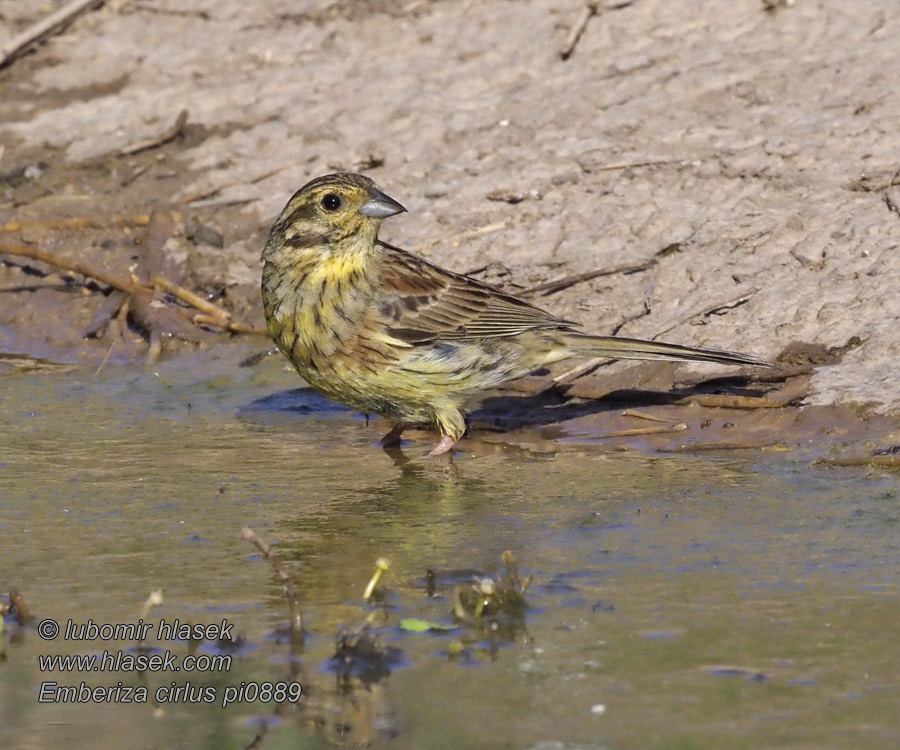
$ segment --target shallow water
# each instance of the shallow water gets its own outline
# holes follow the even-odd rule
[[[374,444],[383,429],[304,390],[277,359],[239,369],[239,353],[223,351],[166,362],[149,371],[108,368],[101,373],[0,373],[0,592],[17,585],[36,617],[22,631],[7,617],[3,638],[7,660],[0,664],[0,747],[157,748],[315,747],[366,742],[394,747],[623,748],[880,748],[900,746],[900,652],[897,648],[900,506],[894,473],[814,467],[779,454],[665,456],[605,453],[571,444],[538,452],[468,441],[450,466],[422,457],[431,440],[404,445],[404,457],[388,455]],[[233,652],[202,642],[195,654],[232,654],[230,670],[211,673],[40,672],[38,654],[95,654],[134,647],[131,642],[41,640],[38,620],[134,624],[150,591],[159,587],[165,598],[146,621],[230,622],[245,642]],[[425,634],[400,629],[400,619],[415,617],[452,625],[451,589],[501,569],[505,549],[514,551],[524,573],[532,576],[524,619],[492,638],[471,627]],[[211,685],[217,703],[38,703],[40,684],[48,680],[65,685],[169,685]],[[356,627],[369,616],[380,645],[395,648],[382,679],[365,686],[355,677],[340,690],[331,663],[338,630]],[[293,656],[284,629],[289,611],[270,567],[238,534],[247,525],[276,547],[300,595],[308,640]],[[226,688],[244,682],[298,680],[305,685],[300,710],[256,702],[219,706]],[[366,604],[361,595],[379,556],[390,559],[385,607]],[[184,659],[191,645],[152,642]],[[437,594],[426,596],[425,571],[436,572]]]

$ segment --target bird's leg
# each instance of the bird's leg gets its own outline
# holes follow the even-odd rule
[[[467,429],[466,418],[463,412],[456,403],[451,402],[439,404],[435,410],[434,419],[434,424],[439,430],[442,437],[438,444],[427,454],[432,457],[448,453],[464,435]]]
[[[458,441],[450,436],[448,435],[444,435],[436,446],[430,451],[428,455],[434,457],[444,454],[452,450]]]
[[[401,440],[401,435],[411,425],[407,422],[401,421],[396,423],[392,429],[381,439],[380,444],[383,446],[387,446],[399,443]]]

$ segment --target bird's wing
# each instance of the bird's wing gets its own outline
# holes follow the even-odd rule
[[[576,326],[499,289],[461,274],[456,274],[398,248],[379,242],[384,251],[381,283],[376,295],[376,303],[381,321],[390,335],[411,344],[420,344],[437,340],[462,340],[512,336],[528,330],[547,328],[573,330]]]

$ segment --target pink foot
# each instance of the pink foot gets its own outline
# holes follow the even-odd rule
[[[410,426],[409,423],[403,422],[399,422],[381,439],[380,444],[386,447],[400,442],[402,433]]]
[[[441,455],[446,453],[453,449],[457,442],[457,440],[445,435],[435,447],[435,448],[430,451],[428,455],[433,457]]]

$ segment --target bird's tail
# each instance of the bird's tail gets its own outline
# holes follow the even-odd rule
[[[566,343],[578,356],[620,359],[665,360],[720,363],[734,365],[748,365],[764,367],[775,367],[777,366],[751,355],[720,350],[698,348],[645,340],[619,337],[586,335],[572,333],[565,336]]]

